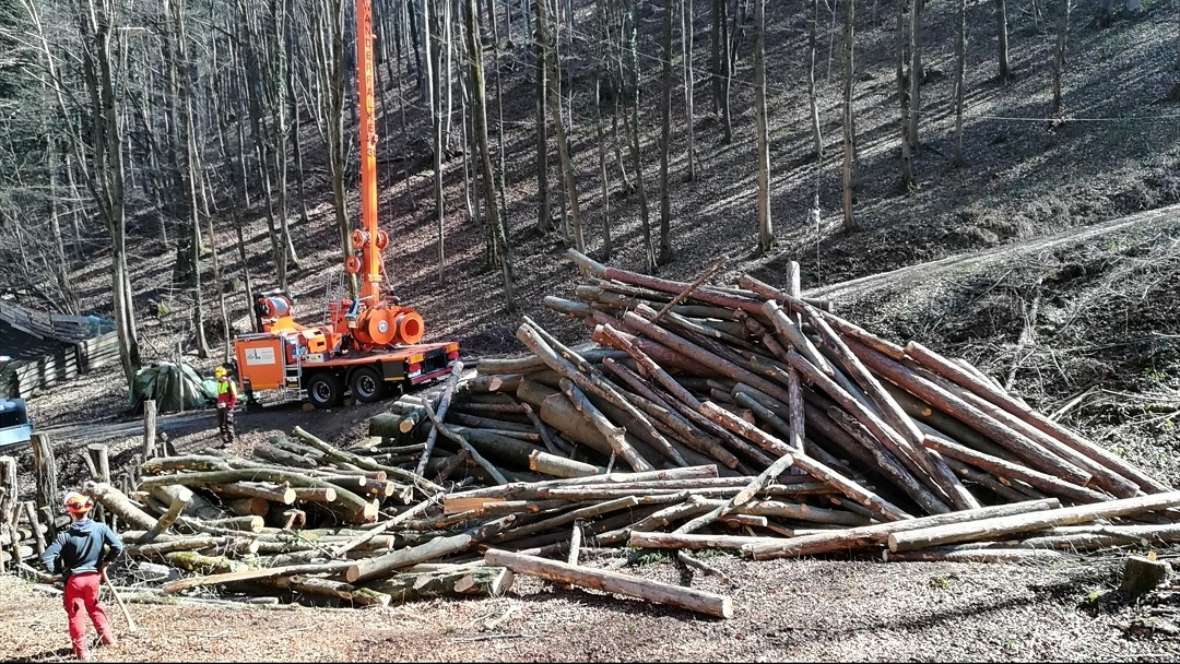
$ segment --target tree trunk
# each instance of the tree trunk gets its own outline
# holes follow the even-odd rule
[[[1158,494],[1071,507],[1066,507],[1011,516],[992,518],[894,533],[888,537],[890,552],[905,552],[929,547],[970,541],[1002,539],[1009,535],[1036,531],[1051,527],[1076,524],[1173,508],[1180,504],[1180,492],[1175,491]]]
[[[920,53],[921,45],[920,33],[921,29],[921,16],[924,0],[911,0],[910,11],[909,39],[910,75],[909,79],[910,95],[910,113],[908,131],[908,142],[912,149],[916,148],[919,142],[918,130],[921,101],[920,89],[923,76]]]
[[[431,13],[430,0],[422,0],[423,34],[426,55],[425,74],[427,81],[427,102],[431,109],[434,180],[434,209],[437,239],[437,275],[442,279],[445,262],[445,203],[443,189],[443,157],[444,145],[442,109],[443,93],[441,88],[442,70],[440,60],[441,50],[438,44],[441,27],[437,12]]]
[[[1052,114],[1060,117],[1063,113],[1063,103],[1062,82],[1066,60],[1066,54],[1070,17],[1072,6],[1072,0],[1061,0],[1062,6],[1058,24],[1058,32],[1055,52],[1053,72],[1053,101]]]
[[[545,10],[543,4],[544,0],[534,0],[534,11],[536,15],[536,30],[533,35],[535,45],[534,56],[536,61],[535,74],[535,98],[537,147],[536,164],[539,203],[538,208],[537,231],[543,234],[553,230],[552,226],[548,180],[548,124],[545,113],[549,86],[543,37],[542,17]]]
[[[1008,31],[1007,6],[1007,0],[995,0],[997,19],[998,43],[998,76],[1001,81],[1007,81],[1010,75],[1009,60]]]
[[[181,175],[186,197],[185,208],[189,214],[191,231],[189,251],[192,268],[193,299],[192,316],[197,354],[202,359],[209,357],[209,348],[204,327],[204,304],[200,260],[201,248],[200,215],[197,197],[199,170],[198,142],[192,110],[190,64],[188,60],[188,50],[184,0],[165,0],[165,10],[169,12],[173,25],[172,36],[175,40],[175,60],[171,65],[177,72],[179,96],[184,127],[185,167]]]
[[[688,144],[686,154],[688,165],[687,177],[689,181],[695,180],[697,175],[697,157],[695,139],[694,82],[694,73],[693,60],[695,31],[694,18],[695,1],[691,0],[681,0],[680,8],[682,21],[682,52],[684,71],[685,103],[685,121]]]
[[[844,65],[843,126],[843,163],[842,174],[843,194],[842,198],[843,212],[843,229],[852,230],[857,228],[853,210],[854,194],[854,167],[855,151],[853,121],[854,53],[855,39],[854,28],[855,0],[847,0],[847,4],[844,28],[844,42],[845,52]]]
[[[912,153],[913,147],[910,141],[910,89],[909,79],[915,75],[912,70],[907,73],[906,68],[908,58],[907,51],[911,44],[912,20],[906,21],[906,2],[916,3],[921,0],[899,0],[897,18],[897,79],[900,108],[901,168],[901,191],[911,192],[915,186],[912,163]],[[913,9],[909,14],[913,17]]]
[[[966,63],[967,25],[967,5],[966,0],[959,0],[959,23],[956,44],[955,104],[955,152],[954,161],[957,166],[962,166],[964,162],[962,150],[963,146],[963,124],[964,90]]]
[[[543,46],[543,55],[545,66],[553,80],[547,94],[550,115],[554,122],[565,198],[568,202],[571,222],[574,235],[574,246],[580,251],[585,251],[585,239],[581,219],[580,205],[568,140],[561,113],[560,66],[556,51],[557,41],[556,35],[550,37],[547,29],[549,22],[542,3],[537,16],[538,38]]]
[[[770,164],[766,88],[765,33],[766,29],[765,12],[766,0],[755,0],[754,32],[753,41],[754,91],[754,110],[755,118],[757,178],[757,205],[758,249],[760,254],[766,254],[774,244],[774,238],[770,206]]]
[[[343,0],[322,0],[323,5],[317,16],[320,23],[317,30],[318,38],[315,49],[319,66],[316,77],[325,93],[321,97],[320,113],[327,127],[327,141],[329,148],[329,172],[332,183],[334,215],[342,254],[345,261],[353,255],[344,180],[347,168],[345,162],[347,146],[344,135],[344,102],[345,88],[343,35],[344,31]],[[349,292],[355,297],[357,291],[356,275],[348,274]]]
[[[721,59],[721,69],[723,73],[722,100],[723,143],[729,146],[733,141],[732,110],[732,81],[734,73],[733,51],[734,45],[734,38],[731,31],[729,16],[729,0],[717,0],[721,14],[720,20],[722,32]]]
[[[723,89],[723,76],[721,52],[722,42],[723,5],[727,0],[712,0],[710,15],[711,23],[710,37],[711,43],[711,57],[710,61],[711,81],[710,79],[713,101],[713,111],[715,115],[719,115],[721,110]]]
[[[669,179],[669,167],[671,132],[672,78],[672,48],[673,22],[677,0],[665,0],[663,25],[662,90],[661,117],[662,121],[660,153],[660,232],[658,264],[662,265],[671,261],[673,256],[670,235],[671,211],[671,195]]]
[[[634,96],[631,111],[630,135],[631,155],[639,192],[644,248],[645,270],[650,273],[656,269],[656,256],[651,234],[649,205],[644,176],[639,134],[640,130],[639,122],[641,97],[640,78],[640,68],[638,54],[638,0],[631,0],[630,14],[627,30],[628,49],[630,54],[632,92]]]
[[[496,0],[488,0],[493,39],[494,66],[496,75],[495,81],[497,108],[497,145],[499,165],[497,176],[496,187],[500,205],[498,237],[502,240],[501,252],[507,268],[507,276],[511,279],[512,271],[511,259],[509,211],[505,193],[506,187],[505,180],[507,167],[504,137],[503,93],[501,83],[500,42],[497,25],[494,21],[496,6]],[[510,13],[510,4],[505,7],[506,15]]]
[[[1055,498],[986,507],[974,510],[967,510],[839,530],[802,535],[767,543],[757,543],[742,547],[743,551],[758,560],[786,557],[795,557],[884,545],[890,534],[991,518],[1038,512],[1060,507],[1060,502]]]
[[[85,4],[79,3],[77,16],[83,39],[82,64],[92,118],[90,125],[90,169],[83,169],[90,190],[106,223],[112,245],[111,268],[114,316],[119,344],[120,360],[129,389],[141,365],[126,256],[126,224],[122,142],[122,126],[119,120],[119,107],[114,82],[117,75],[112,70],[112,31],[118,29],[106,5],[96,5],[94,0],[86,0]],[[75,145],[79,166],[85,165],[85,158],[81,145]],[[63,101],[59,96],[59,110],[64,117],[69,117]]]
[[[708,592],[630,576],[615,572],[583,567],[537,557],[513,553],[497,549],[489,549],[485,554],[486,564],[506,567],[519,574],[527,574],[550,580],[639,598],[650,602],[668,605],[720,618],[731,618],[733,613],[730,598]]]
[[[603,247],[602,252],[603,260],[610,260],[613,250],[611,231],[610,206],[610,185],[606,161],[606,149],[601,107],[601,75],[595,78],[595,110],[596,134],[598,145],[599,166],[602,190],[602,217]]]
[[[816,59],[818,42],[819,0],[812,0],[811,19],[809,23],[808,52],[808,87],[810,111],[814,146],[817,161],[817,165],[822,163],[823,153],[823,144],[815,81]]]
[[[285,6],[280,12],[278,0],[270,0],[270,16],[272,25],[266,39],[270,53],[269,60],[269,83],[271,102],[273,152],[276,158],[275,169],[278,182],[279,206],[279,223],[283,252],[280,257],[280,268],[284,274],[288,272],[289,266],[298,262],[298,257],[291,238],[288,210],[288,180],[287,123],[285,94],[286,90],[287,51],[284,47],[283,33],[288,11]]]

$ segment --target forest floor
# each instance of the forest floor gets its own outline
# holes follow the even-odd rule
[[[1117,563],[1082,561],[1044,566],[814,560],[751,562],[723,555],[708,561],[740,582],[734,588],[715,578],[700,578],[693,585],[732,595],[736,615],[723,623],[674,610],[590,592],[561,590],[538,580],[518,577],[509,595],[496,598],[423,602],[409,606],[360,610],[309,608],[291,609],[185,607],[139,604],[128,606],[140,630],[129,635],[116,606],[107,607],[122,643],[94,651],[99,661],[909,661],[1175,661],[1180,655],[1176,605],[1130,604],[1117,596]],[[51,661],[70,656],[60,599],[10,577],[0,579],[0,659]],[[669,562],[652,560],[634,570],[644,577],[674,582],[677,573]]]

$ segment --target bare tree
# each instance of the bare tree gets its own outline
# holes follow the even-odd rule
[[[544,12],[543,0],[534,0],[534,12],[536,13],[535,30],[533,37],[536,63],[535,69],[536,113],[536,137],[537,141],[536,168],[539,198],[537,228],[539,232],[544,233],[552,230],[552,225],[548,179],[549,164],[548,159],[548,125],[546,117],[546,102],[548,95],[548,77],[543,37],[542,16]]]
[[[823,153],[823,144],[817,97],[815,76],[818,41],[819,0],[811,0],[811,14],[809,23],[808,46],[808,86],[810,115],[815,153],[817,158],[817,164],[822,163]]]
[[[962,151],[963,143],[963,123],[964,87],[966,64],[967,24],[967,0],[959,0],[959,21],[956,45],[955,102],[955,132],[956,138],[954,162],[958,166],[964,163]]]
[[[658,264],[666,264],[672,260],[672,249],[670,237],[671,208],[671,195],[669,179],[669,168],[671,135],[672,75],[672,45],[673,23],[676,5],[675,0],[664,0],[663,38],[661,123],[660,182],[660,232]]]
[[[267,105],[271,111],[272,147],[271,152],[275,159],[274,167],[278,192],[278,216],[283,250],[279,255],[279,268],[284,284],[290,265],[298,263],[298,256],[291,237],[288,209],[288,175],[289,169],[287,144],[286,83],[288,63],[284,37],[288,0],[281,2],[284,6],[280,9],[280,0],[269,0],[269,30],[266,31],[264,41],[267,47]]]
[[[918,131],[921,102],[921,84],[923,76],[921,61],[921,16],[924,0],[910,0],[909,51],[910,72],[909,79],[909,109],[908,142],[912,150],[919,145]]]
[[[716,9],[720,10],[721,36],[722,43],[720,68],[723,74],[722,95],[722,108],[723,142],[727,144],[733,143],[732,108],[732,83],[734,72],[734,65],[733,50],[736,44],[731,31],[728,13],[729,9],[729,0],[716,0],[717,4]]]
[[[485,85],[482,60],[483,54],[475,0],[466,0],[465,24],[472,92],[472,117],[476,141],[480,154],[480,167],[485,209],[487,213],[487,222],[492,230],[498,250],[499,263],[509,308],[514,306],[513,284],[507,257],[507,243],[500,220],[499,208],[496,201],[495,186],[487,129]]]
[[[644,245],[645,269],[650,272],[656,269],[656,256],[651,233],[649,204],[642,161],[639,128],[641,92],[640,83],[640,68],[638,54],[638,0],[629,0],[630,4],[625,30],[628,50],[630,57],[631,92],[632,96],[630,132],[631,156],[635,172],[639,196]]]
[[[997,15],[998,49],[998,63],[999,71],[998,76],[1001,81],[1007,81],[1010,76],[1009,59],[1009,43],[1007,9],[1007,0],[995,0],[995,6]]]
[[[1062,82],[1066,61],[1066,55],[1072,0],[1061,0],[1061,8],[1059,16],[1053,71],[1053,104],[1052,113],[1056,116],[1060,116],[1063,112],[1063,103]]]
[[[711,0],[711,8],[710,12],[711,24],[710,37],[711,47],[710,70],[710,81],[713,101],[712,105],[714,114],[720,114],[723,87],[722,83],[723,75],[721,54],[722,50],[722,38],[721,33],[724,20],[723,16],[725,0]]]
[[[119,61],[113,52],[112,33],[116,28],[112,0],[74,0],[74,12],[83,40],[80,56],[91,116],[88,151],[87,185],[107,227],[112,247],[111,268],[114,315],[120,351],[120,360],[129,388],[141,365],[126,247],[127,231],[119,99],[115,86],[116,75],[112,70],[112,63]],[[60,110],[63,116],[68,117],[64,102],[59,96]],[[83,145],[75,145],[80,152]]]
[[[190,218],[191,232],[189,248],[191,253],[191,279],[193,294],[192,320],[194,328],[196,349],[199,357],[208,358],[209,348],[204,329],[204,303],[200,265],[201,243],[201,227],[197,196],[199,184],[198,147],[192,107],[190,70],[185,15],[185,0],[164,0],[164,8],[174,26],[168,37],[174,41],[175,58],[170,64],[170,68],[177,73],[180,109],[183,123],[185,166],[180,175],[186,197],[184,206]]]
[[[557,36],[549,37],[549,20],[541,2],[542,8],[537,15],[538,37],[544,48],[543,54],[545,65],[552,80],[548,93],[548,104],[551,118],[554,123],[564,194],[569,208],[570,220],[574,236],[574,244],[578,251],[585,251],[585,239],[582,225],[579,199],[568,138],[562,120],[560,82],[560,67],[556,50]]]
[[[431,110],[434,175],[434,197],[437,238],[437,275],[442,279],[445,263],[445,201],[443,187],[443,153],[445,146],[442,112],[443,92],[441,88],[442,78],[440,60],[441,51],[438,37],[441,33],[437,12],[430,12],[430,0],[422,0],[423,31],[426,57],[425,74],[427,81],[427,99]]]
[[[897,19],[897,80],[900,109],[899,125],[901,142],[901,190],[907,192],[912,190],[915,185],[912,163],[913,146],[910,141],[910,93],[909,78],[915,74],[912,70],[907,72],[907,52],[911,42],[912,20],[907,21],[906,4],[907,0],[898,0]],[[919,0],[908,0],[912,4]]]
[[[610,218],[610,185],[606,161],[606,150],[601,108],[601,75],[595,79],[595,110],[596,132],[602,193],[601,214],[603,239],[602,260],[609,260],[613,252]]]
[[[327,139],[329,150],[329,168],[333,191],[333,205],[341,252],[346,260],[353,255],[351,232],[344,187],[346,168],[346,146],[344,134],[344,46],[343,42],[344,16],[342,0],[321,0],[320,12],[311,12],[318,19],[313,36],[318,64],[317,73],[321,88],[326,92],[321,99],[321,116],[325,119]],[[358,291],[355,275],[350,274],[348,281],[351,294],[355,297]]]
[[[754,105],[755,119],[757,178],[757,206],[758,252],[764,254],[769,251],[774,242],[770,205],[769,190],[770,166],[768,124],[767,117],[765,37],[766,28],[765,15],[766,0],[755,0],[753,45],[754,81],[755,96]]]
[[[688,167],[687,177],[690,181],[696,179],[698,158],[695,140],[694,75],[693,61],[695,28],[694,23],[694,2],[690,0],[681,0],[680,7],[682,22],[682,52],[684,75],[686,128],[687,142],[687,155]]]
[[[854,38],[855,0],[847,0],[844,27],[844,46],[845,50],[844,65],[843,128],[843,148],[844,156],[842,173],[843,193],[843,228],[850,231],[858,227],[853,214],[854,184],[855,136],[853,126],[854,48]]]

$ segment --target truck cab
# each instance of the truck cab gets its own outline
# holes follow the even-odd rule
[[[0,398],[0,451],[18,447],[28,444],[31,439],[32,427],[28,417],[25,401],[21,399],[10,399]]]

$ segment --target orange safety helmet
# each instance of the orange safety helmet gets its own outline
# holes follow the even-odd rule
[[[93,507],[93,503],[90,498],[80,493],[74,492],[69,492],[64,499],[64,504],[66,511],[72,514],[84,514],[90,511]]]

